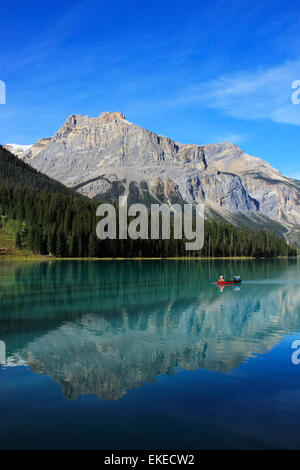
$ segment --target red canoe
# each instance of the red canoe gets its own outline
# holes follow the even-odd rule
[[[228,285],[237,284],[241,283],[241,280],[233,280],[231,281],[217,281],[217,285]]]

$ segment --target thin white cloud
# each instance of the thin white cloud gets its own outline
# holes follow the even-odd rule
[[[6,57],[2,54],[1,59],[1,65],[5,71],[6,74],[13,74],[21,71],[27,67],[31,67],[41,63],[52,54],[56,52],[59,49],[64,38],[71,34],[77,24],[80,23],[82,15],[87,11],[90,0],[76,0],[70,7],[55,23],[51,25],[51,29],[46,30],[32,41],[32,39],[26,44],[22,50],[17,50],[14,55],[13,53]]]
[[[253,72],[247,72],[243,71],[232,74],[224,75],[205,83],[201,83],[197,85],[188,85],[184,88],[178,90],[164,99],[141,100],[133,100],[130,105],[134,105],[138,108],[154,110],[158,107],[173,108],[198,104],[205,107],[219,109],[225,115],[244,120],[250,120],[267,119],[279,123],[287,123],[300,126],[300,105],[292,104],[292,96],[295,91],[291,84],[296,80],[300,80],[300,59],[288,61],[279,66],[267,68],[260,68]]]
[[[183,93],[179,100],[181,102],[200,102],[208,107],[220,109],[226,114],[233,117],[246,120],[254,120],[263,118],[268,119],[274,122],[294,124],[300,127],[300,104],[296,105],[292,103],[292,95],[295,91],[292,87],[292,81],[300,79],[300,60],[288,61],[283,65],[266,69],[260,69],[255,72],[244,73],[244,72],[232,75],[225,75],[197,88],[190,89]]]
[[[247,136],[244,134],[232,133],[227,134],[217,135],[218,136],[214,137],[214,142],[231,142],[235,144],[240,144],[245,142],[248,140],[248,136]]]

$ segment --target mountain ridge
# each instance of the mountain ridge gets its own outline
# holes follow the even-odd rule
[[[277,223],[282,235],[286,233],[297,239],[300,232],[300,182],[285,176],[262,159],[248,155],[236,145],[230,142],[202,145],[177,143],[173,140],[150,131],[126,120],[125,115],[119,112],[105,112],[94,118],[72,114],[51,138],[42,139],[18,156],[40,171],[92,198],[114,202],[122,194],[127,194],[132,202],[137,201],[165,202],[169,204],[180,201],[184,203],[205,203],[208,217],[212,211],[228,222],[243,220],[243,223],[255,225],[257,216],[265,218],[267,229],[270,220]]]

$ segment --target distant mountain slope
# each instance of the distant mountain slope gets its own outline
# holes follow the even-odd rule
[[[19,156],[38,170],[92,198],[114,201],[122,194],[129,194],[131,202],[138,200],[148,203],[157,202],[205,202],[207,216],[213,214],[232,223],[241,223],[251,226],[259,226],[264,219],[266,229],[276,226],[278,233],[288,233],[293,239],[297,239],[300,227],[300,182],[286,177],[261,159],[248,155],[235,145],[229,142],[206,145],[183,145],[144,129],[126,120],[124,114],[107,112],[94,119],[72,114],[52,138],[42,139]]]
[[[31,145],[26,145],[10,144],[6,144],[5,143],[4,148],[12,153],[17,156],[21,155],[24,152],[29,151],[29,149],[33,146]]]
[[[4,147],[0,145],[0,182],[5,183],[6,186],[19,187],[25,188],[29,190],[40,191],[46,191],[50,193],[60,193],[77,195],[74,191],[72,191],[61,183],[52,179],[48,176],[38,171],[21,160],[19,159]]]

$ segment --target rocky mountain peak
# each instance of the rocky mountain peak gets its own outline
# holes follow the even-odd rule
[[[61,127],[67,127],[72,128],[88,126],[97,126],[102,125],[106,123],[113,123],[118,122],[121,120],[126,120],[125,115],[120,112],[103,112],[96,118],[91,118],[88,116],[83,116],[79,114],[75,114],[71,115],[67,118],[65,124]]]
[[[300,233],[300,183],[285,177],[263,160],[249,155],[232,142],[205,145],[181,144],[161,135],[156,134],[126,120],[125,115],[119,112],[102,112],[97,118],[72,114],[52,138],[40,140],[26,152],[18,156],[40,171],[68,186],[73,187],[87,196],[108,201],[114,201],[122,194],[131,194],[132,199],[143,201],[147,203],[164,202],[171,204],[175,202],[205,202],[207,210],[231,222],[237,213],[243,213],[242,219],[258,215],[275,221],[287,230]]]
[[[98,119],[102,121],[103,122],[115,122],[121,119],[125,120],[126,119],[125,115],[120,112],[102,112],[99,117]]]

